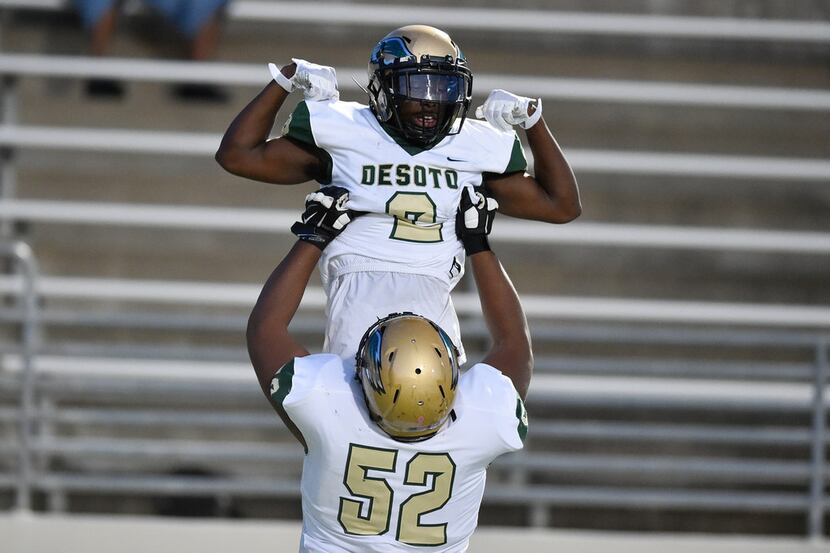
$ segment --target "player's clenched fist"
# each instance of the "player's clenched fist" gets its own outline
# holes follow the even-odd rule
[[[275,64],[269,62],[268,67],[274,80],[289,93],[297,89],[301,89],[306,100],[314,101],[333,100],[339,100],[339,94],[335,69],[331,67],[315,64],[299,58],[291,58],[296,67],[293,76],[287,78]]]
[[[335,186],[327,186],[306,196],[305,203],[305,210],[301,217],[301,221],[295,222],[290,229],[301,240],[309,242],[322,250],[335,238],[339,235],[352,220],[363,213],[351,210],[347,207],[349,196],[348,191],[344,188]]]
[[[541,119],[542,109],[541,99],[534,99],[515,95],[504,90],[496,89],[491,92],[483,105],[476,108],[476,117],[480,119],[486,119],[490,124],[503,131],[509,132],[515,124],[524,129],[528,129]]]
[[[463,244],[467,255],[490,249],[487,237],[491,231],[496,212],[498,208],[498,203],[495,198],[491,197],[486,189],[482,187],[466,186],[462,193],[456,217],[456,234]]]

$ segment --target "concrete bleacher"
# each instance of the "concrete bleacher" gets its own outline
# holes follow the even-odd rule
[[[0,530],[7,539],[6,544],[14,551],[48,552],[57,549],[101,553],[117,549],[124,553],[140,553],[146,551],[220,553],[237,548],[253,553],[295,552],[299,545],[299,523],[279,521],[187,521],[134,517],[74,516],[10,516],[0,516]],[[713,553],[823,553],[828,547],[786,538],[717,537],[664,534],[653,536],[633,535],[629,533],[552,532],[541,530],[482,528],[475,533],[471,541],[471,549],[481,553],[498,553],[507,549],[519,549],[523,551],[554,551],[588,553],[604,553],[610,551],[622,553],[662,553],[669,550],[678,553],[696,553],[702,551]],[[132,536],[132,540],[123,540],[124,535]]]
[[[405,14],[445,25],[463,46],[476,72],[477,101],[493,86],[545,97],[546,117],[577,171],[586,210],[581,220],[560,228],[501,219],[494,241],[528,308],[537,349],[537,371],[529,404],[534,428],[527,451],[494,465],[481,523],[584,528],[822,535],[824,460],[823,386],[830,315],[829,145],[830,78],[825,71],[830,25],[803,6],[785,12],[766,1],[741,14],[710,4],[659,1],[660,13],[608,14],[561,2],[499,18],[465,8],[418,8]],[[111,60],[84,59],[79,32],[59,1],[34,3],[0,2],[5,13],[0,71],[8,80],[0,136],[7,196],[0,200],[0,217],[31,245],[43,273],[38,285],[43,333],[37,358],[34,508],[46,511],[156,513],[158,496],[197,495],[229,502],[245,516],[296,516],[299,452],[260,398],[245,359],[242,331],[259,284],[291,241],[285,230],[310,185],[281,188],[246,182],[222,173],[210,159],[224,126],[266,80],[265,61],[298,55],[337,66],[345,98],[361,97],[348,76],[359,76],[370,45],[402,16],[401,8],[337,4],[315,11],[305,3],[235,2],[216,64],[148,61],[148,46],[131,31],[143,15],[128,16]],[[0,312],[4,339],[0,375],[3,506],[14,503],[16,402],[24,359],[16,338],[22,312],[12,304]],[[210,81],[228,85],[233,101],[225,106],[182,105],[167,97],[165,86],[177,81]],[[466,283],[455,297],[473,360],[486,344],[474,296]],[[78,91],[88,76],[116,76],[130,83],[122,102],[91,101]],[[319,342],[322,294],[311,288],[296,330]],[[21,297],[21,279],[4,275],[0,293]],[[213,471],[205,477],[175,475],[175,470],[195,466]],[[377,17],[369,30],[353,31],[371,13]]]

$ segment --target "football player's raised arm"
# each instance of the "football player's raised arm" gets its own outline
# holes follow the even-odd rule
[[[456,217],[455,229],[473,268],[473,275],[476,282],[484,319],[492,339],[492,345],[483,362],[495,367],[511,379],[520,396],[524,399],[528,390],[533,364],[530,336],[525,316],[517,294],[509,278],[490,248],[488,237],[491,230],[498,205],[486,189],[467,186],[462,192]]]
[[[509,278],[493,251],[483,251],[469,256],[480,299],[483,315],[493,343],[483,362],[495,367],[511,379],[520,396],[524,400],[528,391],[533,365],[530,334],[525,316],[518,295]]]
[[[246,337],[249,355],[263,393],[270,398],[270,388],[273,377],[281,367],[296,357],[306,356],[309,352],[290,334],[288,327],[299,305],[308,282],[322,250],[308,242],[299,240],[272,273],[265,284],[249,318]]]
[[[323,249],[343,231],[353,218],[362,215],[348,208],[349,192],[341,187],[330,186],[308,195],[305,202],[305,209],[299,221],[292,225],[291,230],[299,239],[269,277],[264,286],[249,318],[247,330],[247,344],[249,354],[263,392],[269,397],[271,381],[278,370],[294,358],[308,355],[308,351],[290,335],[288,327],[300,303],[309,280]]]
[[[323,165],[320,159],[311,148],[303,144],[284,137],[268,140],[276,116],[290,93],[273,80],[235,117],[226,131],[215,156],[216,161],[230,173],[255,180],[277,184],[296,184],[315,179],[320,175]],[[287,78],[293,76],[295,67],[293,63],[283,67],[282,72]]]
[[[543,119],[541,119],[526,131],[528,140],[534,158],[534,176],[521,172],[487,179],[487,185],[499,202],[501,213],[521,218],[556,223],[566,223],[578,217],[582,211],[578,188],[576,179],[563,153]]]
[[[541,101],[518,96],[499,90],[494,90],[480,109],[482,115],[492,124],[504,130],[510,130],[514,124],[524,128],[534,161],[534,177],[521,171],[502,175],[488,174],[484,176],[486,184],[500,204],[500,212],[511,216],[554,223],[566,223],[578,217],[582,211],[577,181],[566,158],[541,115]]]

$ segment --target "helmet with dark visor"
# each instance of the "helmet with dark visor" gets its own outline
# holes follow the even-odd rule
[[[381,123],[391,126],[401,134],[405,140],[415,145],[426,148],[432,147],[445,137],[460,132],[470,104],[472,92],[472,75],[461,52],[444,32],[423,25],[399,29],[380,41],[372,52],[369,65],[370,83],[368,88],[371,107]],[[414,41],[406,35],[417,35],[423,29],[445,36],[447,41],[439,41],[438,54],[422,53],[419,58],[410,46]],[[452,47],[453,54],[445,54],[444,42]]]

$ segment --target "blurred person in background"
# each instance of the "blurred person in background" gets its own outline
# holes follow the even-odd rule
[[[415,313],[391,313],[361,330],[355,358],[347,359],[328,353],[311,354],[288,331],[315,265],[327,245],[335,244],[356,214],[349,209],[349,192],[340,187],[326,187],[309,195],[301,221],[291,228],[300,238],[269,277],[248,320],[247,339],[249,355],[263,393],[305,451],[301,481],[303,526],[299,552],[352,553],[414,551],[417,546],[448,553],[465,551],[477,524],[489,464],[503,454],[521,449],[529,426],[524,404],[534,365],[527,322],[516,291],[486,240],[498,205],[492,198],[476,201],[468,188],[462,196],[456,227],[459,239],[477,252],[469,256],[492,345],[482,361],[460,374],[457,349],[441,326]]]
[[[241,111],[227,129],[215,158],[230,173],[260,181],[278,184],[300,184],[311,180],[348,189],[352,208],[364,212],[320,258],[320,275],[327,297],[324,350],[351,359],[364,328],[391,312],[414,311],[432,320],[448,333],[464,361],[459,322],[449,294],[464,273],[465,256],[476,252],[465,249],[455,236],[455,217],[463,191],[471,186],[492,191],[501,212],[516,217],[555,223],[568,223],[582,213],[577,184],[569,165],[542,117],[542,101],[495,89],[475,112],[479,120],[466,117],[472,98],[472,74],[458,45],[444,31],[424,25],[410,25],[391,32],[377,43],[369,56],[367,93],[369,105],[340,101],[334,69],[297,59],[281,68],[268,64],[273,81]],[[280,137],[268,140],[276,116],[292,91],[301,90],[304,95],[285,124]],[[524,131],[534,157],[534,176],[528,175],[526,158],[514,126]]]
[[[205,61],[213,58],[217,49],[221,33],[222,18],[229,0],[142,0],[153,12],[161,14],[185,39],[187,43],[185,58],[194,61]],[[124,4],[123,0],[72,0],[81,18],[84,27],[90,34],[90,54],[99,57],[108,55],[117,25],[118,16]],[[173,88],[174,95],[180,99],[216,102],[223,102],[227,100],[227,95],[224,90],[215,85],[198,83],[185,83],[177,85]],[[92,79],[87,82],[86,90],[89,96],[119,98],[124,94],[123,86],[120,82],[110,79]]]

